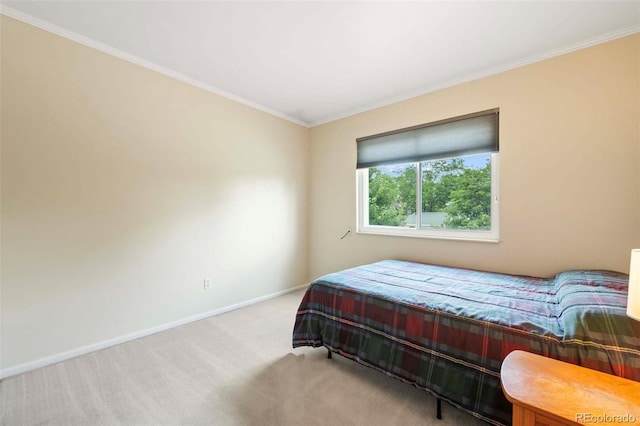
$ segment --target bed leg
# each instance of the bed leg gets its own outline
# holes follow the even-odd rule
[[[436,417],[438,420],[442,419],[442,400],[439,398],[437,398]]]
[[[328,349],[327,348],[328,353],[327,355],[327,359],[332,359],[332,352]]]

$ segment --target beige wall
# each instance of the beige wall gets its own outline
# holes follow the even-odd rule
[[[397,258],[520,274],[549,275],[570,268],[600,268],[627,271],[631,248],[640,246],[640,196],[639,127],[640,117],[639,66],[640,34],[628,37],[429,94],[313,128],[311,134],[310,272],[312,277],[342,268],[385,258]],[[354,235],[341,241],[339,237],[349,228],[356,230],[355,138],[496,107],[500,107],[500,208],[501,242],[496,244],[364,235]]]
[[[2,16],[1,174],[2,178],[1,365],[4,369],[294,287],[323,273],[384,258],[397,258],[524,274],[549,275],[564,269],[582,267],[627,270],[630,248],[640,246],[640,35],[629,37],[309,129],[304,128]],[[355,231],[355,137],[496,107],[501,109],[501,243],[495,244],[359,235],[338,239],[349,228]],[[214,289],[203,291],[202,278],[212,277]]]
[[[310,130],[2,16],[2,306],[2,369],[18,365],[304,284],[308,275],[308,144]],[[211,276],[214,288],[204,292],[202,278]]]

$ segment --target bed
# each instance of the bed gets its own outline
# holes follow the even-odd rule
[[[501,389],[499,372],[503,359],[513,350],[520,349],[634,380],[640,381],[640,323],[626,316],[628,275],[611,271],[581,270],[563,272],[549,279],[501,274],[394,260],[386,260],[326,275],[312,282],[304,295],[297,313],[293,333],[293,346],[325,347],[329,350],[417,387],[489,423],[497,425],[511,424],[512,409]]]

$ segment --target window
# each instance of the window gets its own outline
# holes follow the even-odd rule
[[[410,128],[357,139],[358,153],[357,187],[358,191],[358,232],[391,235],[487,241],[498,241],[498,110],[491,110]]]

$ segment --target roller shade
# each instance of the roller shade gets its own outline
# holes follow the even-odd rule
[[[487,152],[497,152],[499,147],[498,129],[499,125],[499,109],[494,109],[426,124],[356,139],[357,145],[357,168],[367,168],[382,165],[415,162],[436,159],[448,158]]]

